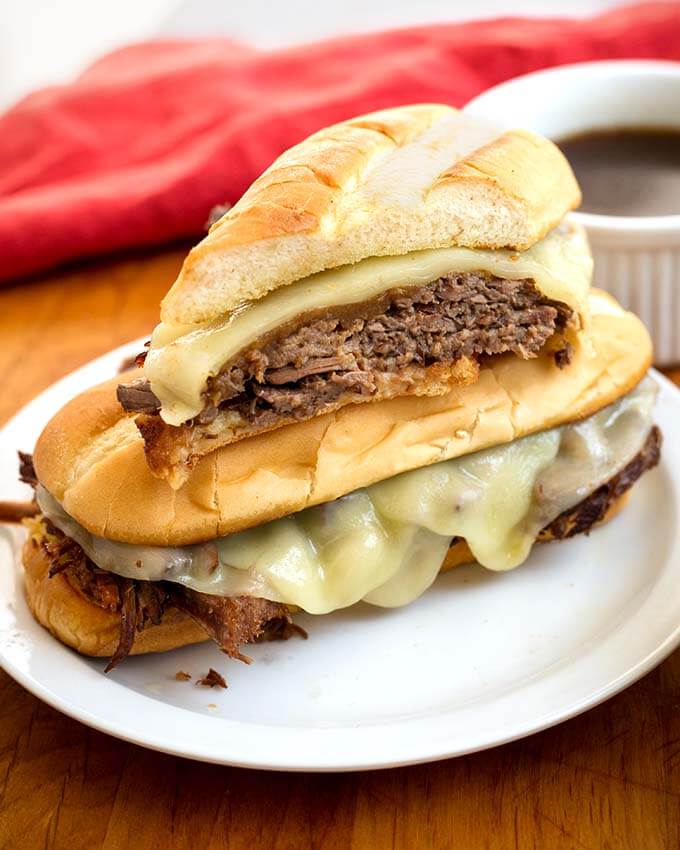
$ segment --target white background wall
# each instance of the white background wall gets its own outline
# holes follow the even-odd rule
[[[622,0],[440,0],[290,0],[0,0],[0,109],[36,87],[67,81],[102,53],[129,42],[158,35],[177,36],[227,35],[265,47],[269,47],[316,39],[338,34],[430,22],[510,15],[584,15],[627,2]]]

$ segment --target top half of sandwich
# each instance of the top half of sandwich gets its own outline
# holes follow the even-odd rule
[[[201,456],[236,440],[336,410],[345,405],[406,395],[439,395],[477,379],[480,360],[509,353],[525,359],[544,354],[568,368],[571,347],[585,322],[592,263],[583,231],[562,219],[581,200],[578,186],[566,159],[552,142],[526,131],[502,131],[445,105],[417,105],[373,113],[322,130],[280,156],[192,251],[162,304],[161,321],[154,332],[144,367],[144,377],[119,388],[118,397],[126,411],[136,414],[151,471],[178,487]]]

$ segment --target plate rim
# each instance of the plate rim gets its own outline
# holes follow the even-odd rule
[[[385,769],[437,761],[469,754],[505,744],[542,731],[574,717],[606,701],[640,679],[668,657],[680,644],[680,620],[661,642],[621,673],[586,695],[538,718],[529,719],[510,730],[507,734],[491,734],[467,747],[458,747],[453,751],[426,745],[420,754],[397,758],[371,757],[362,761],[354,755],[327,763],[309,756],[313,748],[305,748],[297,759],[253,754],[247,759],[230,757],[228,752],[197,750],[195,744],[181,745],[167,739],[159,740],[152,730],[135,728],[123,720],[117,723],[102,718],[76,702],[56,692],[15,663],[0,639],[0,666],[25,689],[58,711],[101,732],[155,751],[209,763],[254,769],[294,772],[340,772]],[[92,360],[52,384],[14,414],[0,430],[1,443],[33,409],[50,403],[52,396],[63,396],[64,391],[72,395],[101,380],[99,373],[102,368],[123,360],[133,350],[139,349],[146,337],[142,337],[118,347]],[[680,390],[668,378],[654,370],[650,371],[666,395],[671,394],[680,407]],[[215,724],[257,727],[258,723],[246,724],[220,716],[200,716],[196,722],[209,727]],[[153,707],[161,713],[192,712],[179,706],[153,700]],[[58,654],[67,653],[72,657],[75,653],[45,632],[44,637],[54,645]],[[339,737],[337,726],[329,729],[302,727],[308,735],[327,735],[329,731]],[[129,697],[132,701],[148,701],[148,697],[130,690]],[[422,722],[422,717],[383,724],[392,727],[416,721]],[[16,562],[12,567],[19,572],[18,581],[22,581],[21,571]],[[341,731],[345,734],[356,728],[350,724]],[[291,728],[283,726],[279,732],[285,734]],[[111,681],[100,683],[105,687],[110,684],[121,685]],[[88,383],[89,373],[96,377]],[[27,605],[22,593],[21,603]]]

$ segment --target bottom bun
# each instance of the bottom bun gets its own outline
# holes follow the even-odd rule
[[[121,615],[102,608],[90,602],[74,589],[62,573],[49,577],[50,558],[42,547],[29,538],[23,548],[23,562],[25,570],[25,594],[30,610],[37,621],[63,643],[85,655],[97,657],[112,657],[118,645]],[[201,627],[183,612],[173,608],[167,610],[160,625],[150,625],[137,634],[130,655],[167,651],[188,645],[208,641],[208,637]],[[451,546],[441,568],[442,572],[473,562],[474,558],[466,542],[461,540]],[[610,505],[601,522],[605,522],[617,513],[626,503],[630,493],[626,492]],[[539,541],[546,542],[556,539],[553,533],[548,529],[540,533]]]

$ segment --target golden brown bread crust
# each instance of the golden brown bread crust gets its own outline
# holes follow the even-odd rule
[[[528,249],[580,203],[580,190],[568,162],[552,142],[526,131],[501,131],[446,105],[422,104],[390,109],[362,116],[322,130],[281,155],[229,212],[214,224],[208,236],[190,252],[177,280],[162,303],[161,317],[166,322],[191,324],[211,320],[232,310],[240,304],[314,273],[374,256],[397,255],[420,249],[453,246]]]
[[[348,408],[224,447],[202,459],[179,491],[153,476],[145,461],[143,441],[132,419],[125,417],[114,396],[119,376],[71,400],[47,425],[36,445],[34,460],[39,480],[59,500],[67,512],[94,534],[125,542],[158,545],[183,545],[238,531],[339,496],[404,471],[468,453],[587,416],[625,394],[639,382],[651,364],[651,342],[644,326],[633,314],[624,312],[609,295],[594,292],[590,300],[592,319],[568,368],[559,370],[551,357],[525,361],[509,355],[482,367],[478,382],[434,398],[404,398]]]
[[[50,560],[44,549],[29,537],[23,548],[24,580],[25,595],[30,609],[35,619],[63,643],[88,656],[112,657],[119,643],[120,615],[101,608],[90,602],[74,589],[62,573],[49,578],[48,573]],[[160,626],[151,625],[136,635],[131,655],[166,651],[187,645],[205,641],[209,639],[204,630],[187,615],[176,609],[167,609]]]
[[[459,455],[587,415],[619,397],[637,383],[650,365],[651,345],[646,330],[632,314],[622,312],[609,297],[595,294],[591,299],[592,322],[568,369],[558,370],[550,358],[524,362],[513,357],[501,358],[482,369],[478,383],[437,398],[419,399],[408,398],[354,407],[228,446],[201,460],[186,484],[177,491],[152,476],[144,460],[143,443],[132,420],[124,417],[114,398],[117,378],[70,401],[47,426],[37,444],[34,457],[39,479],[71,515],[93,533],[128,542],[181,545],[236,531],[332,498],[406,470]]]

